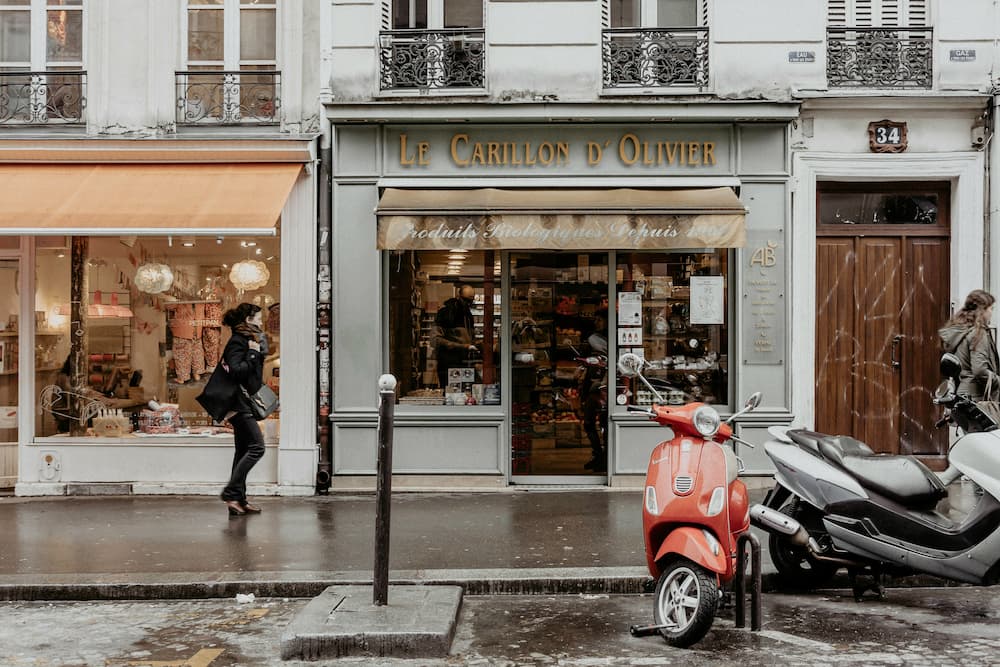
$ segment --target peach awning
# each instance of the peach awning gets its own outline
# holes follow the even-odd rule
[[[543,189],[522,188],[440,189],[385,189],[378,205],[378,249],[550,249],[555,250],[627,248],[659,249],[668,248],[742,247],[745,243],[745,207],[730,187],[687,189],[567,188]]]
[[[139,233],[204,235],[209,234],[273,234],[282,209],[301,170],[301,164],[0,164],[0,234],[114,234]]]

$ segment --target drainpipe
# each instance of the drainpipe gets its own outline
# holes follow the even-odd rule
[[[998,75],[1000,68],[1000,0],[993,0],[993,25],[992,64],[990,74],[990,85],[991,98],[986,120],[986,177],[987,181],[986,194],[986,223],[984,227],[984,274],[983,286],[995,295],[998,290],[998,285],[994,284],[994,277],[997,272],[993,271],[991,265],[991,256],[996,257],[1000,249],[993,247],[1000,239],[1000,235],[991,232],[1000,224],[1000,213],[997,209],[1000,204],[1000,178],[993,178],[993,174],[1000,168],[1000,146],[995,138],[998,108],[1000,108],[1000,89],[998,89]]]
[[[324,112],[321,121],[323,130],[321,138],[320,152],[318,197],[317,298],[317,369],[318,375],[317,420],[318,439],[320,448],[316,482],[316,493],[328,493],[332,480],[332,447],[329,417],[331,406],[331,313],[332,290],[331,277],[331,168],[332,164],[331,125]]]

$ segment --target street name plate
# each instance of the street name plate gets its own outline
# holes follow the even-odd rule
[[[951,49],[949,52],[949,60],[953,62],[972,62],[976,61],[976,49]]]
[[[815,51],[788,51],[788,62],[793,63],[810,63],[815,62]]]

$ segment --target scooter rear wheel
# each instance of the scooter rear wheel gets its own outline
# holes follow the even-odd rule
[[[781,582],[791,588],[802,590],[811,590],[825,586],[833,579],[838,567],[830,563],[816,560],[804,547],[793,544],[787,539],[772,533],[769,537],[768,544],[769,555],[781,577]],[[816,518],[810,516],[807,505],[794,501],[781,507],[781,512],[797,520],[808,530],[816,523]]]
[[[711,627],[718,604],[719,594],[716,575],[686,559],[678,558],[667,563],[659,578],[654,599],[654,620],[657,625],[668,625],[659,632],[668,644],[682,648],[689,647],[702,639]]]

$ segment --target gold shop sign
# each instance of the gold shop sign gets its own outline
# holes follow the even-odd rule
[[[534,138],[527,140],[481,140],[467,133],[454,133],[445,147],[432,140],[414,140],[406,133],[398,133],[398,163],[401,168],[433,167],[441,160],[447,161],[448,166],[460,169],[475,167],[548,168],[582,165],[593,168],[609,161],[628,167],[714,167],[716,163],[716,141],[704,139],[653,139],[631,132],[627,132],[614,139],[550,140]]]
[[[599,189],[573,188],[551,189],[388,189],[384,192],[377,209],[379,249],[563,249],[743,247],[745,240],[745,209],[731,188],[712,188],[681,190]]]

